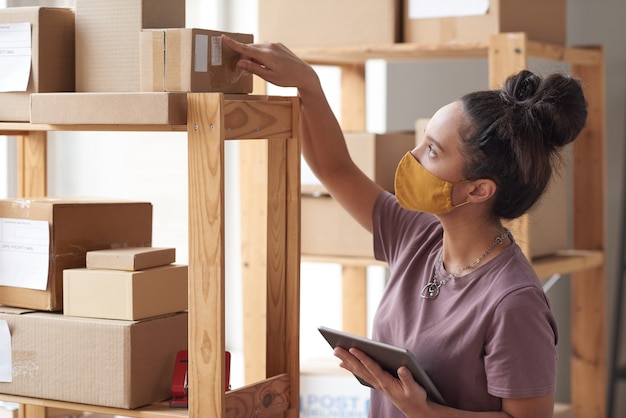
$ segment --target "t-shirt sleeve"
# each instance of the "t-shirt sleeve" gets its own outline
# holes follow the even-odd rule
[[[488,390],[491,395],[503,398],[523,398],[544,396],[554,392],[556,376],[556,356],[557,328],[547,300],[542,290],[534,285],[515,291],[505,297],[496,307],[485,345],[485,369],[487,377]]]

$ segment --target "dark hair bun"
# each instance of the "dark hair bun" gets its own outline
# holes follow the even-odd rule
[[[585,126],[587,114],[587,107],[580,81],[569,76],[557,73],[551,74],[543,78],[529,71],[525,70],[508,78],[501,91],[501,95],[505,101],[513,105],[509,112],[511,127],[514,131],[525,132],[531,127],[539,130],[538,135],[554,147],[561,147],[573,141]]]

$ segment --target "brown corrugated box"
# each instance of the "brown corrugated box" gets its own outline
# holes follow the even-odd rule
[[[140,92],[140,36],[142,29],[159,28],[185,28],[185,0],[76,0],[76,91],[85,92]]]
[[[57,313],[36,312],[0,307],[0,319],[7,321],[11,334],[13,381],[0,383],[0,393],[46,399],[119,408],[135,408],[169,398],[171,382],[177,351],[187,349],[187,328],[188,316],[186,312],[142,321],[125,321],[70,317]]]
[[[96,124],[109,125],[113,124],[180,125],[187,123],[187,97],[185,93],[129,92],[120,93],[57,93],[35,94],[31,95],[31,122],[49,124]]]
[[[182,29],[144,30],[141,34],[141,91],[148,91],[248,93],[252,93],[252,74],[243,72],[235,67],[239,55],[230,49],[222,46],[220,35],[225,34],[243,43],[253,43],[253,34],[233,33],[191,28]]]
[[[530,257],[538,257],[545,256],[570,247],[569,240],[569,227],[572,223],[568,208],[571,197],[568,191],[568,185],[570,181],[567,165],[554,171],[551,181],[544,195],[529,212],[529,229],[528,234],[530,241],[525,243],[519,235],[515,237],[520,245],[529,245]],[[423,139],[425,129],[429,118],[419,118],[416,122],[416,145]],[[570,148],[566,147],[562,154],[563,161],[567,163]]]
[[[328,194],[323,194],[318,196],[302,196],[301,205],[301,254],[312,256],[336,256],[373,257],[373,246],[372,235],[359,224]]]
[[[259,42],[280,42],[290,47],[330,46],[335,45],[392,44],[400,40],[401,33],[400,28],[401,15],[400,8],[400,0],[319,0],[315,1],[303,0],[260,0],[258,4],[259,24]]]
[[[131,271],[96,269],[64,269],[63,290],[63,314],[71,316],[128,320],[137,320],[187,310],[187,276],[188,268],[184,265],[169,265],[137,271]]]
[[[514,32],[525,32],[529,39],[548,43],[564,45],[567,37],[566,25],[567,21],[566,0],[489,0],[489,6],[487,14],[457,17],[411,18],[410,11],[410,3],[416,0],[403,0],[404,26],[403,42],[437,44],[441,43],[468,42],[488,43],[491,35],[499,33]]]
[[[79,199],[34,198],[30,199],[0,199],[0,218],[24,219],[48,221],[50,229],[50,248],[47,290],[39,290],[8,286],[0,286],[0,304],[18,307],[52,311],[63,309],[62,297],[63,269],[85,267],[87,251],[107,248],[141,246],[150,246],[152,238],[152,205],[148,202],[139,202],[85,198]]]
[[[137,247],[130,248],[117,248],[89,251],[86,255],[86,268],[91,269],[105,269],[134,271],[167,265],[175,262],[176,252],[175,248]]]
[[[301,204],[301,251],[303,255],[373,257],[372,235],[353,219],[335,200],[330,197],[322,185],[308,185],[302,184],[303,194]],[[380,134],[361,132],[344,132],[349,153],[357,166],[371,179],[388,191],[393,192],[395,172],[397,165],[404,154],[415,147],[415,132],[392,132]]]
[[[344,132],[347,147],[351,157],[357,166],[371,179],[388,191],[393,192],[395,171],[397,165],[405,153],[413,149],[415,145],[415,132],[391,132],[378,134],[374,133],[350,131],[352,132]],[[302,193],[307,194],[327,193],[325,189],[321,184],[306,184],[302,183]]]
[[[74,13],[71,9],[47,7],[13,7],[0,9],[0,23],[31,23],[31,69],[27,92],[6,92],[0,93],[0,121],[29,121],[30,113],[30,105],[29,94],[37,92],[65,92],[74,91]]]

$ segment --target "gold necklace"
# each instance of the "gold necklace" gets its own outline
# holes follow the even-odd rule
[[[467,265],[458,269],[456,272],[448,274],[445,278],[438,280],[438,278],[442,276],[443,264],[442,258],[443,256],[443,247],[440,252],[430,280],[423,288],[421,292],[421,297],[428,300],[435,299],[439,294],[441,287],[451,280],[458,278],[463,271],[474,267],[480,263],[495,247],[503,244],[505,239],[511,237],[509,230],[505,228],[504,233],[496,237],[487,249],[477,258]]]

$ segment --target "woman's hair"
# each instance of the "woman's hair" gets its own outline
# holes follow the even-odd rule
[[[585,125],[587,114],[587,104],[579,80],[563,74],[552,74],[543,78],[529,71],[525,70],[508,78],[501,89],[474,92],[463,96],[460,100],[469,122],[469,128],[461,132],[464,142],[462,149],[466,159],[464,173],[467,179],[489,178],[498,185],[493,208],[495,216],[505,219],[513,219],[522,215],[534,205],[544,192],[550,180],[554,164],[560,163],[559,150],[576,138]]]

